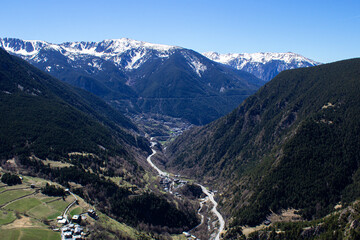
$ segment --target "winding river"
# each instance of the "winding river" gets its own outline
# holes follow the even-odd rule
[[[216,240],[220,240],[220,235],[222,231],[223,231],[225,226],[225,222],[223,217],[217,209],[218,203],[215,201],[213,193],[208,191],[205,187],[200,184],[197,183],[198,186],[200,186],[204,194],[207,195],[207,199],[213,204],[213,208],[211,210],[215,215],[218,219],[219,223],[219,226],[218,231],[214,239]],[[165,172],[161,170],[152,162],[151,158],[156,154],[156,149],[155,151],[154,147],[156,144],[156,142],[151,141],[151,144],[152,154],[147,157],[147,162],[157,171],[160,176],[169,176],[169,173]],[[198,214],[201,215],[201,220],[202,218],[201,223],[203,223],[203,214],[202,216],[199,210]],[[150,139],[153,140],[153,138]],[[204,202],[201,203],[204,204]]]

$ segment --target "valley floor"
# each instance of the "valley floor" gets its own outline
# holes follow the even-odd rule
[[[200,229],[204,229],[203,225],[207,225],[205,229],[207,229],[208,233],[209,239],[219,240],[221,234],[225,227],[225,221],[223,217],[217,209],[217,203],[214,198],[214,192],[209,190],[200,184],[196,183],[196,185],[201,186],[202,191],[207,197],[199,199],[200,204],[200,208],[198,212],[201,218],[201,223],[197,226],[188,232],[184,232],[184,235],[197,239],[196,234]],[[152,158],[157,152],[155,149],[156,144],[154,136],[153,138],[152,136],[151,141],[152,154],[147,158],[148,163],[157,171],[160,178],[162,182],[167,182],[164,186],[164,190],[178,197],[182,197],[178,193],[174,191],[176,188],[175,186],[178,182],[187,184],[188,180],[181,180],[179,175],[170,174],[161,170],[153,163]],[[207,211],[211,211],[212,214],[206,213],[207,217],[206,221],[204,221],[205,217],[202,211],[205,204]],[[214,220],[211,219],[214,218]]]

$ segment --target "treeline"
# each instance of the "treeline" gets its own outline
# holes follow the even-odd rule
[[[45,187],[41,188],[41,192],[46,195],[51,196],[57,196],[62,197],[60,196],[65,196],[65,191],[62,187],[58,187],[54,185],[49,185],[51,184],[46,183]]]

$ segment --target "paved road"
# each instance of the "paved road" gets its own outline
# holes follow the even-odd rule
[[[73,202],[68,205],[64,212],[63,217],[67,219],[67,213],[70,208],[76,203],[78,199],[77,198],[72,192],[68,191],[75,199]]]
[[[208,199],[212,202],[213,206],[213,208],[211,210],[216,216],[218,218],[219,222],[219,227],[218,232],[215,238],[215,240],[219,240],[221,232],[224,230],[225,224],[224,218],[222,216],[218,211],[217,208],[218,204],[215,200],[214,198],[214,194],[210,192],[203,186],[199,184],[196,184],[200,186],[204,194],[206,194]],[[150,165],[157,171],[160,176],[169,176],[169,174],[165,172],[160,170],[151,160],[152,156],[154,156],[156,154],[156,150],[154,150],[154,146],[157,144],[155,142],[151,141],[151,144],[152,154],[147,157],[147,160]],[[203,217],[204,217],[200,212],[201,209],[199,211],[199,215],[201,215],[202,219],[201,221],[203,222]],[[201,208],[203,203],[204,204],[207,201],[202,201],[201,204]],[[153,140],[153,138],[150,139]]]
[[[154,147],[156,144],[155,142],[151,142],[151,144],[152,154],[147,157],[147,162],[157,171],[160,176],[169,176],[169,174],[165,172],[160,170],[151,160],[152,156],[153,156],[157,153],[155,149],[154,151]]]
[[[224,230],[225,224],[224,218],[222,216],[218,211],[217,208],[218,203],[216,202],[214,198],[214,194],[210,192],[203,186],[199,184],[198,184],[201,188],[203,192],[207,195],[209,199],[212,202],[213,206],[213,207],[211,211],[216,215],[219,221],[219,225],[220,224],[218,232],[215,238],[215,240],[219,240],[220,239],[220,235],[223,230]]]

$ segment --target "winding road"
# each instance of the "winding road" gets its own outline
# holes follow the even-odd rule
[[[169,176],[169,174],[160,170],[151,160],[152,156],[153,156],[157,153],[155,149],[154,148],[155,144],[156,146],[156,142],[151,142],[151,144],[152,154],[147,157],[147,162],[157,171],[160,176]],[[153,140],[153,138],[150,139]]]
[[[67,213],[70,208],[78,201],[77,197],[71,192],[68,190],[66,191],[69,192],[75,199],[73,202],[68,205],[63,214],[63,217],[67,219]]]
[[[215,237],[214,240],[220,240],[220,235],[222,231],[223,231],[225,226],[225,222],[223,217],[217,209],[218,203],[215,201],[213,193],[208,191],[205,187],[200,184],[196,184],[202,188],[203,193],[207,195],[206,199],[210,200],[213,205],[213,207],[211,210],[215,215],[218,218],[219,224],[218,232]],[[158,168],[151,160],[151,159],[156,153],[156,149],[155,151],[154,147],[156,144],[156,142],[153,142],[153,138],[151,138],[151,144],[152,154],[147,157],[147,162],[157,171],[160,176],[169,176],[169,173],[163,171]],[[202,218],[201,223],[203,223],[203,214],[202,216],[200,213],[200,209],[198,213],[201,217]],[[201,202],[201,207],[207,200],[205,202],[205,200]]]
[[[219,229],[217,234],[215,238],[215,240],[219,240],[220,239],[220,235],[223,230],[225,226],[225,222],[224,219],[217,209],[217,207],[218,203],[216,202],[214,198],[214,194],[210,192],[203,186],[199,184],[196,184],[200,186],[204,194],[205,193],[208,197],[211,202],[212,202],[213,206],[212,210],[211,210],[217,217],[219,221]]]

